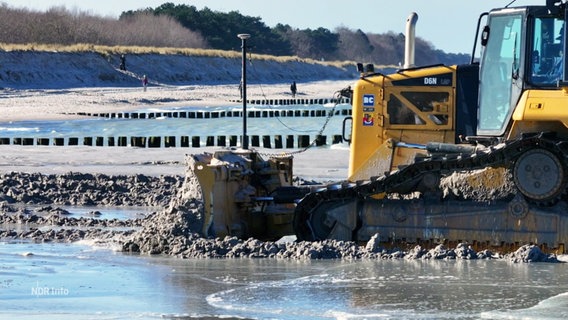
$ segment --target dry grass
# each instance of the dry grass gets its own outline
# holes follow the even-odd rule
[[[0,43],[0,51],[29,51],[52,52],[65,52],[69,53],[84,52],[94,52],[102,55],[119,54],[148,54],[179,55],[209,57],[240,58],[243,52],[237,51],[228,51],[212,49],[186,48],[160,47],[124,46],[107,46],[87,44],[62,45],[44,44],[32,43],[34,44],[14,44]],[[354,65],[353,61],[321,61],[293,56],[275,56],[260,54],[251,54],[252,58],[256,60],[264,60],[281,62],[282,63],[296,61],[300,61],[306,63],[329,65],[342,68]]]

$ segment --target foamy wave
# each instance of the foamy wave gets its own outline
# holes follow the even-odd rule
[[[14,127],[16,128],[10,127],[0,127],[0,131],[7,132],[37,132],[41,129],[38,127],[29,128],[21,127]]]
[[[94,250],[110,250],[115,252],[119,252],[123,250],[121,246],[118,242],[110,240],[104,239],[106,240],[94,239],[84,239],[76,242],[76,244],[83,245],[90,247]]]
[[[480,314],[481,319],[526,319],[524,320],[541,319],[565,319],[568,314],[568,292],[565,292],[541,301],[536,305],[525,309],[497,311],[484,312]]]

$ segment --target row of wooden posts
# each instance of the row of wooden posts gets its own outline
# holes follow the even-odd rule
[[[206,136],[202,145],[202,136],[156,136],[142,137],[138,136],[100,137],[72,137],[38,138],[28,137],[14,138],[0,137],[0,145],[45,146],[77,146],[81,145],[85,146],[114,147],[128,147],[153,148],[184,147],[199,148],[205,146],[234,147],[238,146],[242,136],[233,135],[227,136]],[[250,135],[249,139],[251,147],[276,148],[274,149],[289,148],[301,148],[308,147],[313,141],[318,146],[341,143],[342,139],[341,135],[333,135],[329,141],[327,135],[315,135],[312,141],[309,135],[276,135],[272,136],[268,135]]]
[[[322,105],[330,103],[339,104],[350,104],[351,100],[348,98],[342,97],[338,99],[334,98],[330,99],[326,98],[302,98],[280,99],[259,99],[247,100],[247,104],[260,105],[318,105]],[[242,103],[242,100],[230,100],[231,102],[238,103]]]
[[[72,113],[73,115],[108,118],[115,119],[144,119],[167,118],[209,119],[220,118],[242,118],[243,111],[168,111],[166,112],[132,112],[92,113],[82,112]],[[330,115],[331,110],[321,109],[304,109],[302,110],[247,110],[247,117],[252,118],[292,117],[324,117]],[[339,109],[334,111],[334,115],[342,115],[344,116],[351,115],[351,109]]]

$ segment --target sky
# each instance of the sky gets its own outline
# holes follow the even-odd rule
[[[449,53],[464,53],[471,54],[473,45],[478,17],[482,12],[508,5],[512,0],[355,0],[351,2],[342,0],[289,0],[283,1],[255,0],[188,0],[184,1],[164,0],[0,0],[11,7],[32,9],[38,11],[43,11],[55,6],[63,6],[71,10],[76,9],[98,15],[118,18],[121,12],[149,7],[154,8],[166,2],[181,4],[192,5],[199,9],[207,7],[215,11],[225,12],[238,11],[244,15],[258,17],[269,27],[274,27],[277,23],[287,24],[294,28],[305,29],[316,29],[322,26],[332,31],[339,27],[345,27],[355,30],[359,29],[367,33],[405,32],[406,19],[413,11],[419,15],[415,35],[429,42],[436,48]],[[544,5],[545,0],[516,0],[512,6],[535,5]],[[247,33],[247,30],[239,30],[235,33]]]

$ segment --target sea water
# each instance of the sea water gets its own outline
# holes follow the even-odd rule
[[[0,319],[34,319],[39,317],[49,319],[148,319],[207,317],[214,318],[291,319],[565,319],[568,315],[568,265],[545,263],[514,264],[505,260],[387,260],[343,261],[339,260],[309,261],[262,259],[180,259],[168,257],[128,255],[117,252],[112,246],[96,247],[87,242],[72,244],[14,242],[1,242],[0,247]]]
[[[0,138],[55,138],[78,137],[159,136],[219,136],[240,135],[243,130],[243,121],[241,117],[229,117],[200,119],[180,118],[166,118],[162,117],[149,119],[99,118],[94,117],[74,120],[64,120],[0,122]],[[335,115],[328,120],[328,116],[310,117],[287,117],[247,118],[247,135],[309,135],[313,138],[317,133],[330,136],[341,134],[343,119],[347,116]],[[327,113],[350,109],[349,104],[327,104],[325,105],[274,106],[254,106],[246,110],[253,111],[309,110],[314,109],[323,110]],[[192,111],[196,112],[231,111],[242,111],[242,107],[230,106],[225,107],[197,108],[179,108],[138,110],[134,112],[171,112]]]
[[[47,207],[58,208],[66,211],[66,214],[61,215],[66,217],[78,219],[83,218],[91,218],[101,220],[119,220],[140,219],[144,218],[153,212],[161,210],[161,208],[148,206],[120,206],[116,207],[110,206],[83,206],[61,205],[40,205],[18,204],[11,205],[18,210],[25,210],[39,216],[48,216],[51,214],[49,210],[41,211],[41,208]]]

